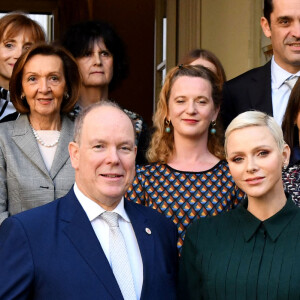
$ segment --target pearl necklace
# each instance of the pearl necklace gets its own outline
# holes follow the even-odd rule
[[[58,137],[53,143],[49,144],[45,143],[38,134],[36,130],[30,125],[34,136],[36,139],[42,146],[49,147],[49,148],[52,147],[56,146],[58,143],[60,135],[60,131]]]

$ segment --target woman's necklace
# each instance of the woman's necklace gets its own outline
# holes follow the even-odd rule
[[[36,130],[33,128],[31,124],[30,125],[33,132],[33,134],[37,141],[42,145],[46,147],[53,147],[57,145],[59,140],[60,135],[60,131],[58,136],[57,138],[53,143],[49,144],[45,143],[38,134]]]

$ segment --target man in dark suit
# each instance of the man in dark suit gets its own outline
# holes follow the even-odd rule
[[[300,74],[300,1],[290,0],[264,0],[264,17],[261,18],[261,26],[264,33],[267,37],[271,39],[273,50],[273,56],[270,62],[263,66],[249,71],[229,81],[224,85],[223,104],[221,108],[221,113],[225,129],[231,121],[231,120],[241,113],[248,110],[260,110],[273,116],[280,125],[286,109],[291,89]]]
[[[74,139],[68,146],[72,164],[75,170],[75,185],[66,196],[46,205],[13,216],[5,220],[0,228],[0,299],[76,300],[107,299],[176,299],[175,290],[177,267],[177,231],[175,225],[162,215],[152,209],[130,202],[123,197],[135,174],[135,158],[136,152],[134,128],[128,116],[111,102],[102,102],[86,109],[76,121]],[[117,216],[117,225],[112,225],[107,220],[106,215]],[[116,264],[121,259],[122,263]]]

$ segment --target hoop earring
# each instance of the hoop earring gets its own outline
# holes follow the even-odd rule
[[[21,99],[23,102],[26,101],[26,97],[22,92],[20,99],[21,97]]]
[[[165,120],[166,127],[165,130],[166,133],[170,133],[171,131],[170,124],[170,120]]]
[[[69,99],[69,95],[68,92],[66,92],[65,91],[64,96],[67,101]]]
[[[211,126],[210,133],[214,135],[216,132],[215,125],[216,127],[216,121],[214,120],[211,121]]]

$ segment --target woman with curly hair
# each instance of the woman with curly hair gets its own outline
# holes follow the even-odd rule
[[[179,234],[178,247],[180,252],[187,226],[193,221],[201,217],[212,216],[231,209],[237,205],[243,197],[243,192],[238,189],[233,181],[224,157],[222,129],[217,119],[221,100],[221,89],[214,73],[207,68],[197,65],[181,65],[170,70],[161,91],[154,119],[155,132],[152,137],[147,154],[149,165],[138,166],[135,179],[127,194],[128,198],[136,202],[153,208],[164,214],[177,225]]]

